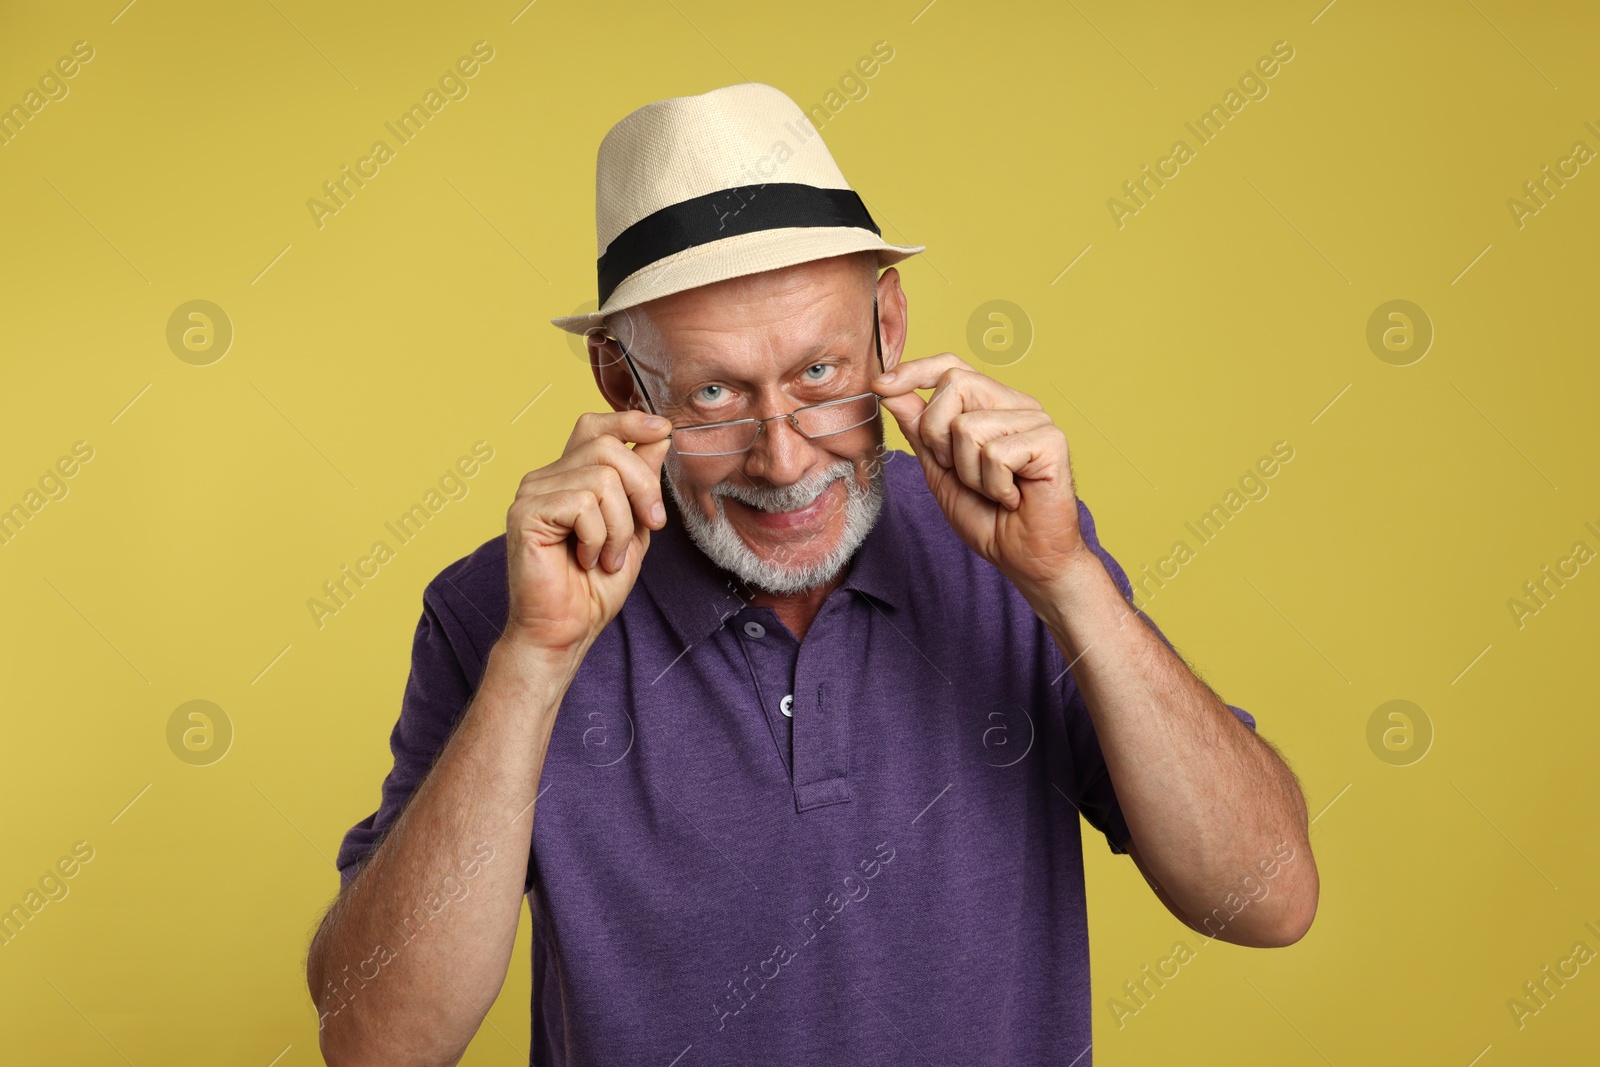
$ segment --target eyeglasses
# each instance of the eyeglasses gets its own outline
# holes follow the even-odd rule
[[[717,456],[741,454],[751,449],[764,431],[767,422],[786,418],[797,431],[810,440],[833,435],[867,424],[878,416],[880,397],[875,393],[867,392],[853,396],[799,408],[791,412],[762,419],[750,418],[681,427],[675,426],[669,436],[674,450],[685,456]],[[619,339],[612,338],[622,353],[652,414],[658,414],[635,365]],[[884,369],[877,300],[874,296],[873,307],[874,338],[880,369]]]

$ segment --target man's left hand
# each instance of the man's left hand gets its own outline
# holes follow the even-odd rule
[[[1081,536],[1066,437],[1036,399],[982,374],[950,352],[902,363],[872,383],[919,458],[930,489],[954,530],[968,546],[1001,570],[1030,601],[1092,556]],[[916,394],[916,389],[935,390],[928,402]]]

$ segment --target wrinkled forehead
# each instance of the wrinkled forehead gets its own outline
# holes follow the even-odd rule
[[[611,335],[620,339],[642,374],[651,375],[666,386],[693,377],[760,378],[783,373],[799,362],[827,355],[846,356],[872,336],[872,302],[850,295],[793,306],[767,307],[757,304],[722,309],[703,315],[677,313],[659,318],[643,308],[626,309],[607,321]]]

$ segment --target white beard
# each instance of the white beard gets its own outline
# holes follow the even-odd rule
[[[670,452],[666,458],[667,483],[692,541],[718,566],[738,577],[750,587],[781,595],[801,593],[830,582],[845,568],[876,522],[884,499],[884,464],[873,461],[869,487],[860,487],[855,463],[843,459],[800,483],[780,488],[761,488],[724,481],[711,489],[716,509],[715,519],[707,519],[693,500],[686,500],[677,483],[681,470],[681,458]],[[804,507],[841,477],[847,488],[843,532],[838,544],[825,557],[810,564],[786,567],[781,550],[775,559],[763,559],[748,546],[727,517],[722,497],[729,496],[747,505],[771,511],[792,510]]]

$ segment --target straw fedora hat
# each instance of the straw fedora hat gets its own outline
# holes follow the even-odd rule
[[[554,326],[579,335],[603,325],[604,316],[680,291],[736,277],[864,250],[876,250],[880,269],[924,250],[926,246],[887,244],[859,195],[850,188],[815,128],[795,101],[771,85],[752,82],[650,103],[622,118],[602,139],[596,165],[598,312],[551,319]]]

